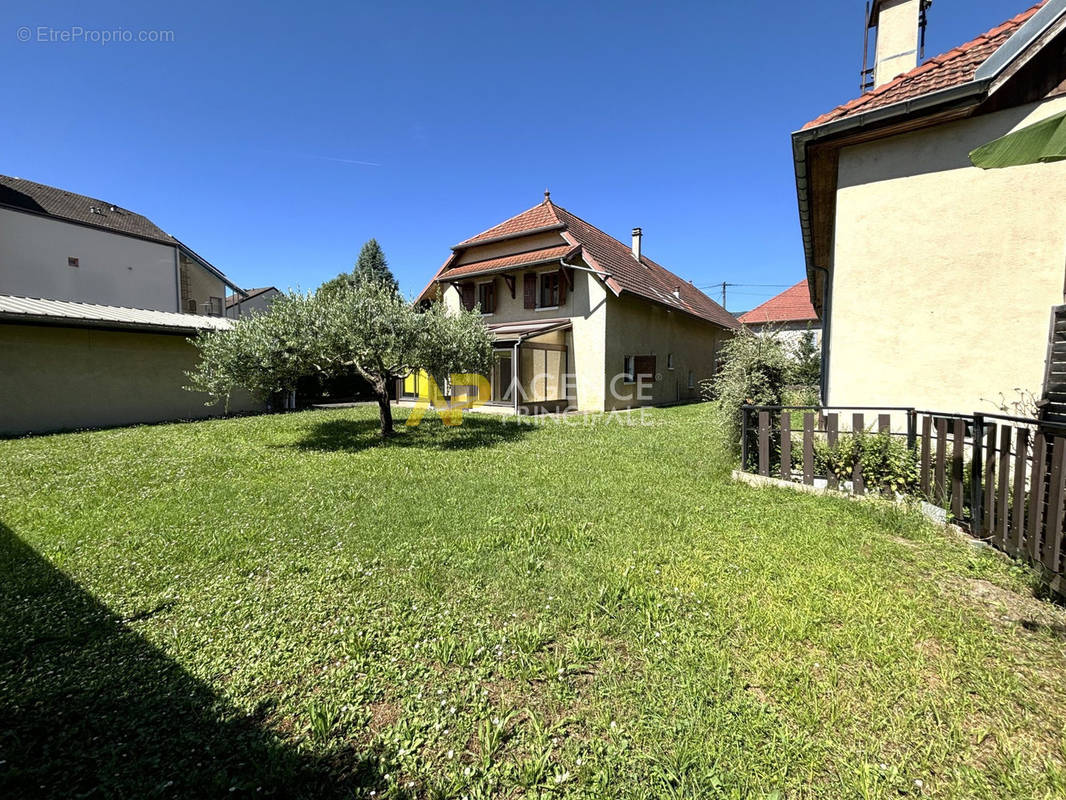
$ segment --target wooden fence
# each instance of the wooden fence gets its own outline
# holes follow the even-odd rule
[[[963,415],[910,408],[832,408],[745,406],[742,410],[742,469],[763,475],[860,494],[874,491],[915,495],[951,513],[952,520],[999,549],[1045,570],[1053,589],[1063,593],[1064,522],[1066,518],[1066,424],[994,414]],[[851,448],[859,454],[841,475],[843,436],[863,438],[878,435],[895,444],[883,446],[906,456],[913,468],[889,482],[882,464],[877,471],[863,463],[862,448]]]

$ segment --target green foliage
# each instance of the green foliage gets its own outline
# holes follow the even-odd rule
[[[370,238],[363,246],[352,271],[343,273],[321,285],[318,291],[326,294],[353,286],[366,279],[382,282],[396,291],[400,290],[399,285],[389,267],[383,251],[376,239]]]
[[[913,491],[918,484],[919,472],[917,453],[898,437],[892,437],[887,431],[877,433],[861,432],[853,434],[842,434],[833,448],[821,440],[815,442],[815,467],[818,474],[835,475],[840,481],[851,480],[856,459],[861,459],[864,483],[872,489],[886,487],[898,493]]]
[[[736,447],[740,440],[740,410],[743,405],[781,405],[789,364],[789,359],[779,338],[772,330],[757,332],[742,326],[721,348],[721,367],[714,379],[702,382],[701,392],[705,399],[715,401],[721,411],[729,441]]]
[[[318,302],[313,294],[290,293],[276,297],[267,312],[241,317],[227,331],[203,331],[192,340],[198,349],[200,358],[196,369],[188,374],[190,390],[207,393],[213,403],[223,402],[228,406],[229,397],[235,388],[243,388],[262,401],[269,400],[275,393],[293,391],[302,377],[326,371],[326,366],[321,357],[319,339],[325,331],[324,321],[318,312]]]
[[[816,343],[814,332],[809,329],[801,335],[792,352],[788,378],[789,382],[795,385],[807,387],[819,387],[821,377],[821,354],[820,349]]]
[[[371,277],[361,277],[353,283],[313,294],[295,294],[277,298],[267,312],[237,319],[230,330],[203,332],[193,340],[201,353],[197,368],[189,374],[191,390],[206,392],[214,402],[227,399],[234,388],[245,388],[264,400],[276,392],[294,390],[301,377],[342,375],[354,370],[371,384],[378,398],[383,434],[393,433],[388,397],[391,382],[421,368],[436,376],[469,372],[487,374],[492,362],[492,337],[479,314],[472,311],[448,312],[439,301],[424,311],[409,304],[390,282]]]

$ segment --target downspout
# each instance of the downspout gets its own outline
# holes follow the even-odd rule
[[[511,388],[513,400],[515,417],[519,416],[519,409],[518,394],[519,390],[518,381],[519,364],[518,359],[519,346],[522,340],[520,336],[513,346],[512,369],[512,381]]]
[[[828,405],[828,398],[830,351],[831,318],[832,310],[832,289],[831,274],[827,268],[812,265],[812,269],[822,273],[824,277],[822,320],[821,356],[820,394],[823,407]]]

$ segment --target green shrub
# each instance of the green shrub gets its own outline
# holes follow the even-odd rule
[[[821,376],[821,352],[815,341],[814,332],[808,328],[800,337],[793,348],[788,378],[793,384],[810,387],[817,389],[820,384]]]
[[[857,459],[861,459],[864,484],[871,488],[887,487],[899,493],[916,490],[919,478],[917,451],[908,447],[906,442],[885,432],[875,433],[859,432],[840,436],[836,445],[832,447],[821,441],[815,442],[815,466],[818,474],[834,475],[841,481],[850,480]]]
[[[789,359],[781,342],[774,331],[755,332],[742,327],[721,348],[721,365],[714,379],[702,382],[701,391],[704,398],[715,402],[723,412],[722,416],[729,440],[734,448],[740,446],[740,413],[742,405],[781,405],[789,364]]]

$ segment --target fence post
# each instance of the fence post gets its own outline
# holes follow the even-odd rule
[[[912,408],[907,410],[907,446],[909,450],[914,450],[916,445],[917,425],[917,414],[916,409]]]
[[[770,415],[768,411],[760,410],[758,413],[758,438],[759,442],[758,453],[759,474],[765,476],[770,476]]]
[[[859,448],[856,448],[856,456],[852,474],[853,494],[862,496],[865,492],[864,478],[862,468],[861,457],[859,454]],[[852,424],[852,437],[862,437],[865,432],[864,414],[860,413],[854,413]]]
[[[746,472],[749,471],[748,466],[749,462],[748,453],[748,437],[749,439],[748,428],[749,406],[743,405],[741,408],[741,469]]]
[[[971,504],[972,532],[976,538],[982,538],[983,528],[983,464],[984,414],[974,412],[973,419],[972,453],[971,474]]]
[[[962,522],[964,514],[963,494],[964,460],[966,421],[961,418],[956,418],[953,425],[953,436],[951,496],[951,510],[957,524]]]

